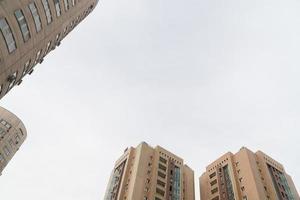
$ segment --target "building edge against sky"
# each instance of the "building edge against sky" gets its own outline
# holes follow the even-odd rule
[[[286,172],[282,165],[267,155],[260,151],[254,153],[243,146],[238,153],[233,154],[230,151],[206,167],[206,171],[199,179],[200,185],[201,200],[226,200],[230,199],[249,200],[263,200],[268,199],[273,200],[277,199],[282,200],[300,200],[299,195],[291,177]]]
[[[38,63],[42,63],[46,55],[60,45],[62,40],[94,9],[98,2],[98,0],[0,0],[0,99],[4,96],[16,85],[21,84],[23,77],[27,74],[31,74],[34,68]]]
[[[12,113],[5,109],[1,107],[0,108],[0,175],[1,175],[4,169],[8,164],[9,162],[19,149],[20,147],[23,143],[26,138],[27,134],[26,129],[24,125],[20,119]]]
[[[169,199],[180,200],[184,199],[187,200],[195,200],[194,181],[194,173],[192,169],[186,165],[184,163],[183,159],[166,150],[159,146],[154,148],[143,142],[135,148],[131,147],[125,150],[123,155],[117,160],[114,167],[109,181],[104,199],[107,200],[115,200],[124,199],[133,200],[137,199],[144,200],[165,200]]]
[[[34,68],[38,63],[42,63],[46,55],[60,45],[62,40],[84,19],[92,12],[99,0],[0,0],[0,99],[6,95],[13,87],[22,83],[23,77],[33,72]],[[1,173],[25,139],[27,134],[23,123],[13,114],[3,108],[0,108],[0,173]]]

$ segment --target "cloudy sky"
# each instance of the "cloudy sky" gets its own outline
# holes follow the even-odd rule
[[[32,75],[25,78],[21,86],[15,88],[2,100],[1,105],[19,116],[26,125],[28,132],[28,139],[4,171],[0,181],[1,200],[30,200],[102,200],[111,170],[115,161],[127,146],[135,146],[143,140],[154,146],[158,144],[183,158],[195,171],[197,198],[199,200],[198,177],[208,164],[227,151],[237,152],[243,145],[255,151],[260,149],[283,164],[299,189],[300,185],[299,157],[300,123],[300,55],[300,0],[250,0],[246,1],[230,0],[102,0],[96,10],[63,41],[61,46],[51,53]]]

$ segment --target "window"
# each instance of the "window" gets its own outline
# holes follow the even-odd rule
[[[61,34],[59,32],[56,36],[55,43],[55,45],[59,46],[60,44],[60,38]]]
[[[162,190],[158,188],[156,188],[156,193],[162,196],[164,196],[165,192]]]
[[[42,50],[39,50],[36,55],[36,58],[34,64],[35,66],[39,61]]]
[[[53,0],[55,5],[56,13],[57,17],[61,16],[61,12],[60,1],[58,0]]]
[[[1,153],[0,156],[0,163],[4,163],[5,160],[4,159],[3,155]]]
[[[159,161],[165,164],[167,163],[167,160],[162,157],[161,158],[160,156]]]
[[[15,38],[14,37],[10,27],[7,22],[7,20],[2,18],[1,20],[0,18],[0,27],[1,31],[6,43],[8,51],[10,52],[8,53],[11,53],[15,51],[17,47],[16,46]]]
[[[164,170],[162,171],[166,171],[167,168],[163,165],[161,164],[159,164],[159,169]]]
[[[28,41],[30,38],[30,34],[27,22],[25,18],[22,10],[18,10],[16,11],[15,12],[15,16],[18,22],[20,30],[21,30],[24,42]]]
[[[211,182],[210,183],[211,186],[215,185],[216,183],[217,185],[217,180],[216,179]]]
[[[16,144],[15,142],[16,146],[20,141],[20,139],[19,135],[16,135],[15,140],[16,140]]]
[[[226,185],[226,189],[228,197],[228,200],[235,200],[235,197],[233,189],[233,185],[231,179],[230,171],[228,165],[224,166],[226,167],[223,167],[224,174],[224,178]]]
[[[216,172],[213,172],[213,173],[209,175],[210,179],[211,179],[216,176]]]
[[[33,2],[34,3],[30,3],[29,6],[28,6],[34,20],[36,29],[37,32],[41,31],[42,27],[42,26],[39,14],[35,3]]]
[[[0,123],[8,129],[12,128],[11,127],[11,125],[9,123],[2,119],[0,122]]]
[[[6,156],[9,156],[11,152],[10,151],[8,147],[6,146],[4,146],[3,151],[5,152]]]
[[[180,190],[181,186],[181,171],[179,167],[175,166],[174,171],[173,181],[172,185],[173,189],[172,194],[173,200],[180,200],[181,198],[181,194]]]
[[[47,20],[47,22],[49,25],[52,21],[52,16],[48,1],[49,0],[42,0],[43,5]]]
[[[24,76],[28,71],[30,66],[31,60],[29,60],[25,63],[22,75]]]
[[[161,186],[161,187],[165,187],[166,184],[162,181],[161,180],[157,180],[157,184]]]
[[[63,33],[65,36],[67,33],[68,28],[66,27],[65,26]]]
[[[5,136],[5,132],[6,133],[4,129],[0,128],[0,136],[1,138],[4,134]]]
[[[64,0],[65,10],[66,11],[70,10],[69,9],[69,4],[68,0]]]
[[[215,189],[211,190],[211,193],[214,194],[217,192],[218,192],[218,188],[213,188]]]
[[[217,196],[212,199],[213,200],[219,200],[219,196]]]
[[[8,77],[9,87],[8,89],[11,89],[14,85],[16,81],[17,76],[17,72],[14,72],[13,74]]]
[[[49,51],[51,46],[51,42],[52,43],[50,40],[47,44],[47,46],[44,54],[46,55]]]
[[[12,139],[11,140],[10,138],[9,143],[12,149],[13,147],[14,149],[14,143]]]
[[[166,174],[162,173],[163,172],[158,171],[158,176],[164,179],[166,178]]]

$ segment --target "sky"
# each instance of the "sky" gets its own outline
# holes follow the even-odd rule
[[[226,152],[230,151],[234,153],[244,146],[254,151],[261,150],[284,165],[287,171],[293,178],[297,188],[300,189],[300,147],[299,143],[300,137],[300,78],[300,0],[251,0],[246,1],[232,0],[101,0],[92,14],[83,21],[35,70],[33,74],[24,78],[23,83],[14,89],[1,100],[1,106],[13,112],[23,121],[27,128],[28,138],[2,174],[0,182],[1,199],[8,200],[28,199],[33,200],[103,200],[110,174],[115,162],[126,147],[135,146],[144,141],[153,146],[159,145],[179,156],[195,171],[196,196],[199,200],[198,177],[205,171],[205,167]]]

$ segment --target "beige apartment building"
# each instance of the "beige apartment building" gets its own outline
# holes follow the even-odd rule
[[[262,152],[260,151],[254,153],[248,149],[243,147],[238,153],[234,154],[229,152],[208,166],[205,173],[200,178],[200,184],[201,200],[300,200],[299,196],[295,186],[290,176],[285,171],[284,167],[279,163]]]
[[[92,11],[98,2],[98,0],[0,0],[0,99],[16,85],[18,85],[22,82],[22,78],[27,74],[31,74],[36,65],[43,62],[45,56],[51,51],[61,44],[62,39]]]
[[[143,142],[135,148],[132,147],[125,150],[124,153],[116,162],[110,178],[104,200],[125,200],[123,199],[132,200],[195,200],[194,187],[194,173],[192,169],[185,165],[183,159],[158,146],[154,148]]]
[[[0,107],[0,174],[1,176],[2,172],[12,158],[18,150],[26,138],[27,133],[24,125],[20,119],[10,112]]]

